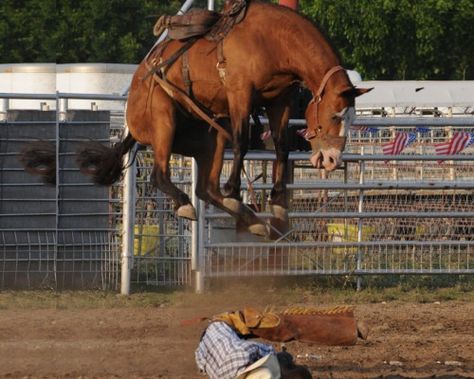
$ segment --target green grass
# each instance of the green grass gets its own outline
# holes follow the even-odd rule
[[[124,308],[128,307],[141,308],[159,307],[173,302],[173,299],[176,295],[172,292],[161,292],[137,293],[130,296],[122,296],[114,292],[94,291],[60,291],[58,292],[46,290],[37,290],[33,291],[6,291],[0,292],[0,311],[3,309],[80,309],[103,308]]]
[[[358,304],[388,302],[428,303],[453,301],[474,302],[474,278],[467,276],[458,279],[455,285],[443,285],[433,277],[400,277],[398,283],[389,285],[376,278],[364,278],[364,290],[357,292],[354,288],[354,283],[343,278],[311,279],[302,280],[261,278],[257,280],[237,280],[215,281],[210,283],[205,294],[197,295],[189,289],[157,289],[156,287],[135,289],[135,293],[129,296],[122,296],[114,292],[94,291],[0,291],[0,311],[8,309],[60,309],[129,308],[150,308],[171,306],[182,307],[193,307],[204,301],[216,304],[235,303],[236,307],[240,301],[265,305],[286,306],[293,304]]]

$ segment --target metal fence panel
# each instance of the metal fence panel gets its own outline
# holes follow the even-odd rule
[[[75,154],[79,144],[94,139],[109,142],[110,112],[72,111],[65,114],[65,119],[58,123],[59,117],[55,111],[9,110],[6,122],[0,124],[0,227],[0,288],[117,288],[119,269],[118,225],[111,215],[114,191],[92,185],[89,179],[80,173],[75,162]],[[27,144],[38,140],[47,141],[56,147],[59,159],[57,166],[58,179],[56,185],[44,185],[39,178],[26,174],[19,161],[20,152]]]
[[[474,159],[470,148],[453,162],[439,163],[439,156],[424,156],[408,152],[408,158],[363,154],[345,155],[344,168],[325,176],[302,159],[307,153],[291,154],[293,161],[293,184],[289,185],[291,196],[290,214],[291,232],[272,243],[243,232],[235,232],[235,224],[226,214],[211,207],[207,208],[202,235],[207,237],[203,240],[205,277],[281,275],[360,275],[385,274],[474,274]],[[255,198],[262,218],[270,218],[269,200],[274,154],[252,152],[246,165],[250,178],[263,174],[252,186],[255,191],[254,196],[247,196],[246,178],[242,177],[244,199]],[[229,172],[229,165],[224,171]]]
[[[159,285],[170,286],[191,284],[191,222],[175,216],[172,202],[169,197],[159,191],[151,185],[150,178],[152,173],[153,155],[151,150],[143,150],[137,157],[137,162],[138,173],[136,187],[137,194],[136,201],[136,210],[134,254],[134,269],[132,273],[132,283],[143,285]],[[182,190],[189,194],[191,190],[191,160],[181,157],[173,156],[170,163],[172,181],[178,185]]]
[[[323,179],[321,171],[308,167],[306,152],[292,153],[293,182],[290,186],[292,231],[277,242],[265,241],[236,230],[235,223],[226,215],[210,206],[204,206],[197,233],[201,238],[196,270],[208,277],[233,276],[290,275],[451,274],[474,274],[473,238],[474,226],[474,182],[473,145],[463,153],[440,164],[431,145],[449,139],[454,129],[472,131],[472,117],[463,116],[454,128],[447,127],[446,119],[426,134],[420,134],[417,143],[407,148],[402,156],[382,156],[382,144],[390,140],[396,130],[416,130],[416,120],[384,121],[385,127],[375,132],[351,131],[344,167]],[[0,287],[117,288],[120,264],[123,190],[120,184],[107,189],[94,186],[76,169],[75,152],[79,144],[93,139],[108,144],[122,135],[124,121],[123,112],[67,111],[63,97],[78,95],[56,94],[58,112],[9,111],[7,122],[0,124]],[[175,217],[171,200],[150,185],[153,159],[151,150],[141,150],[137,156],[136,211],[132,282],[139,285],[191,285],[191,267],[192,223]],[[37,178],[24,174],[17,158],[23,144],[40,138],[57,143],[59,158],[59,181],[56,188],[43,185]],[[254,185],[256,204],[264,218],[269,217],[269,198],[273,166],[271,153],[249,152],[246,170],[251,178],[264,174]],[[174,156],[171,162],[172,180],[191,196],[191,160]],[[243,198],[251,202],[244,177]],[[121,97],[100,97],[105,101],[121,101]],[[222,178],[224,182],[230,170],[227,163]],[[82,99],[95,100],[94,95],[80,95]],[[370,125],[377,125],[377,117],[371,117]]]
[[[57,268],[57,287],[62,288],[116,288],[116,279],[118,275],[118,245],[115,241],[118,233],[114,224],[113,213],[111,209],[110,188],[93,185],[88,177],[79,172],[76,162],[76,152],[81,144],[93,140],[108,143],[110,132],[110,112],[104,111],[69,110],[66,114],[65,120],[59,126],[59,157],[57,254],[56,262]]]
[[[0,288],[8,287],[25,288],[40,286],[51,286],[55,279],[56,237],[55,229],[56,223],[56,199],[54,187],[45,185],[37,178],[26,174],[18,159],[19,155],[25,144],[41,139],[55,143],[55,112],[29,111],[8,111],[5,123],[0,123],[0,262],[1,273],[0,280]]]

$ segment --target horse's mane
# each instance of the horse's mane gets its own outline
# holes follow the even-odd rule
[[[311,19],[307,16],[292,9],[288,7],[284,6],[280,6],[269,1],[263,0],[248,0],[250,4],[253,3],[258,3],[265,4],[279,10],[283,12],[295,14],[310,24],[319,31],[326,41],[336,56],[341,65],[343,65],[342,58],[338,50],[335,46],[331,38],[328,34],[326,30],[316,21]]]

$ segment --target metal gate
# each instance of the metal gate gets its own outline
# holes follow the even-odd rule
[[[308,166],[308,153],[292,153],[289,158],[293,161],[293,183],[289,185],[291,196],[290,218],[291,230],[276,241],[266,241],[244,232],[235,232],[235,225],[227,215],[212,208],[200,207],[203,213],[199,225],[203,229],[200,233],[200,264],[203,277],[314,275],[462,274],[474,274],[474,165],[473,144],[460,155],[444,157],[435,154],[434,144],[448,140],[457,131],[473,132],[474,116],[452,118],[412,117],[382,118],[358,116],[353,127],[372,125],[380,128],[376,133],[352,131],[344,159],[344,167],[321,180],[320,171]],[[267,199],[271,185],[273,153],[251,153],[247,155],[247,169],[251,178],[265,172],[260,180],[251,186],[256,190],[257,206],[262,209],[261,217],[270,218]],[[396,131],[413,131],[422,126],[429,126],[431,131],[418,132],[418,140],[400,155],[383,155],[382,145],[390,140]],[[196,285],[202,289],[203,282]]]
[[[0,185],[0,264],[1,269],[0,288],[93,288],[116,289],[118,284],[120,256],[117,204],[120,193],[120,187],[107,188],[94,186],[85,176],[80,173],[75,162],[77,146],[92,139],[108,143],[111,130],[111,112],[106,110],[71,110],[67,108],[67,100],[82,96],[65,94],[41,95],[1,94],[6,99],[37,99],[55,101],[56,109],[51,111],[46,103],[42,103],[42,110],[8,110],[4,105],[0,127],[0,174],[2,178]],[[30,142],[41,141],[51,147],[55,154],[56,183],[45,184],[38,178],[25,173],[18,159],[21,152]],[[113,100],[124,101],[123,96]]]

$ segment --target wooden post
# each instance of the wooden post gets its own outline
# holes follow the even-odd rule
[[[296,10],[298,9],[298,0],[279,0],[279,4],[283,6],[289,7],[290,8]]]

